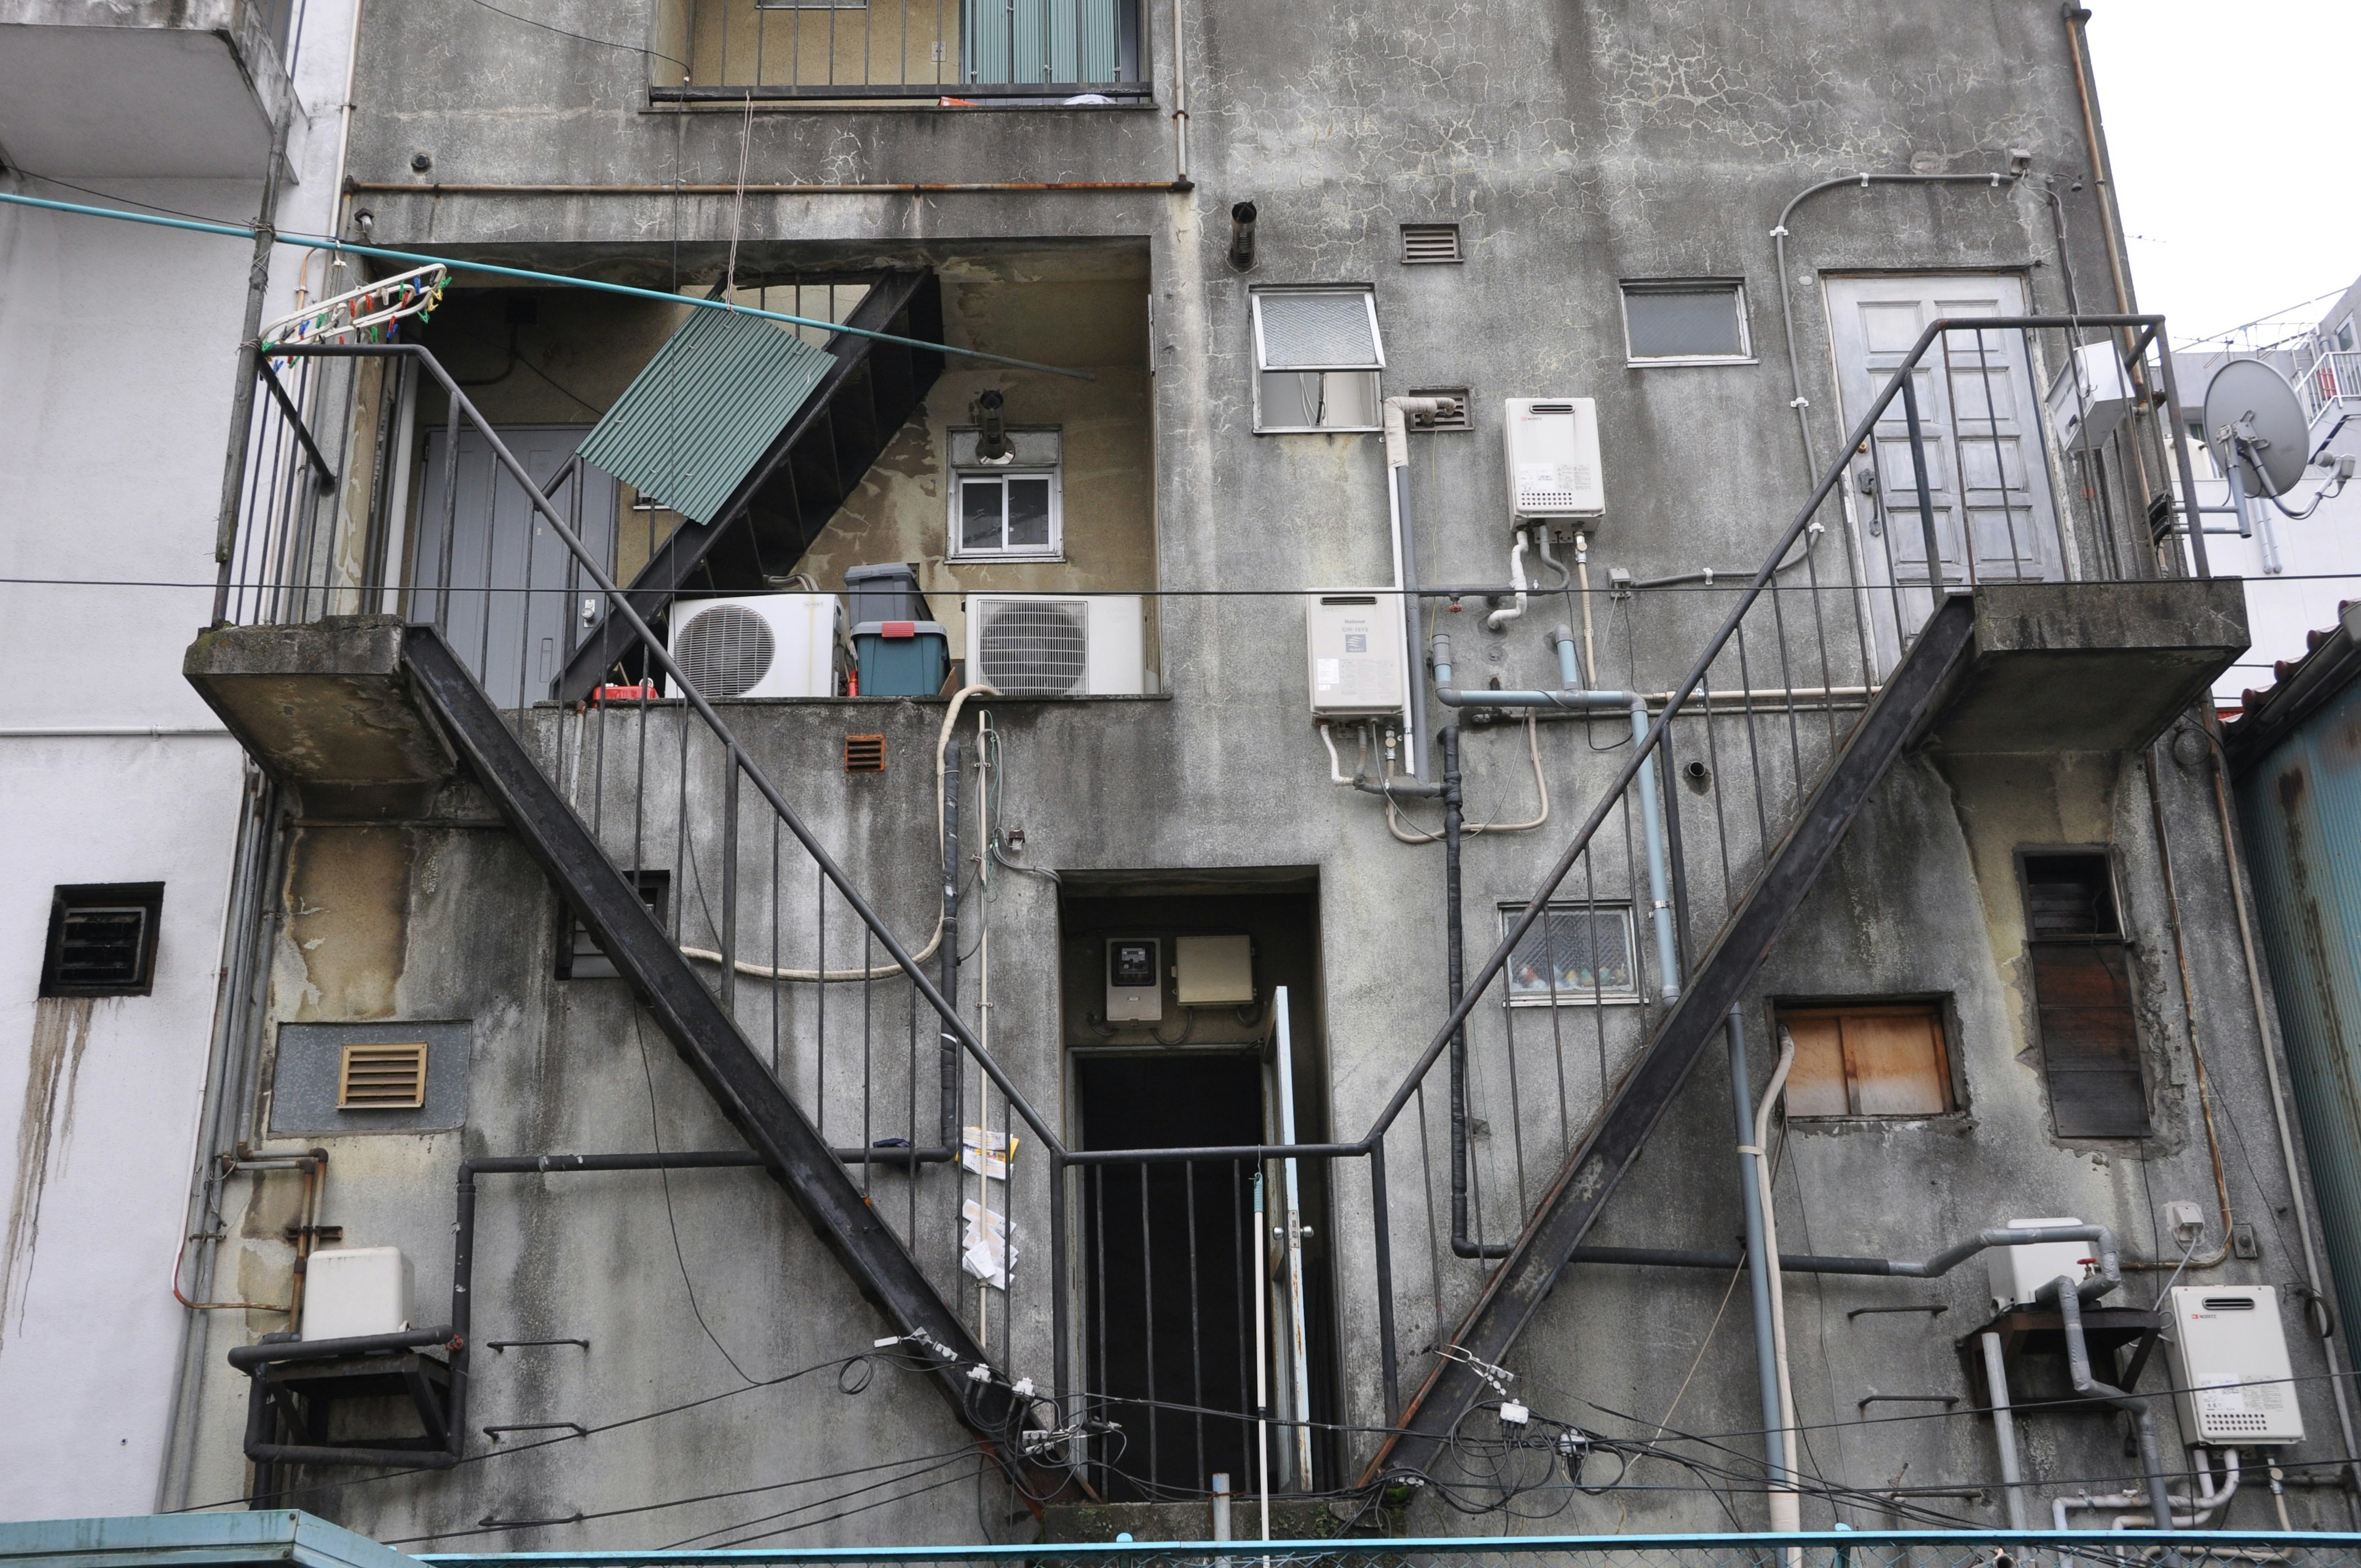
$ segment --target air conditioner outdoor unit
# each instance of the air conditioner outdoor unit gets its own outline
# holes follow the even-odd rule
[[[966,599],[966,682],[987,685],[1008,696],[1134,696],[1146,694],[1142,599],[1138,595],[1065,596],[1044,594],[970,594]]]
[[[675,601],[672,609],[669,653],[689,684],[707,700],[746,697],[820,697],[840,695],[846,661],[842,608],[835,595],[782,593]]]

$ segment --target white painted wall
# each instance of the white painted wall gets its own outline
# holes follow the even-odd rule
[[[12,207],[0,209],[0,823],[6,823],[8,875],[0,885],[0,1518],[145,1513],[156,1506],[184,1314],[170,1290],[193,1168],[244,766],[241,754],[179,674],[182,652],[211,614],[214,538],[250,247],[242,241]],[[165,883],[153,993],[79,1004],[36,1002],[52,888],[61,883]],[[322,233],[334,225],[337,109],[343,99],[352,0],[309,0],[295,56],[298,95],[316,115],[290,137],[299,180],[281,198],[280,228]],[[76,179],[102,197],[11,173],[0,189],[97,205],[148,206],[236,223],[255,216],[260,181]],[[289,310],[302,253],[280,251],[269,312]],[[126,737],[85,733],[124,727],[159,732]]]

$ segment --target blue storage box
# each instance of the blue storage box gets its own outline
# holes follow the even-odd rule
[[[885,620],[856,623],[853,631],[860,696],[932,696],[941,691],[949,669],[947,631],[941,623],[923,620]]]

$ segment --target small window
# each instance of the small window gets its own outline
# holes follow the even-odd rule
[[[1401,260],[1404,265],[1430,265],[1460,264],[1464,259],[1461,249],[1459,225],[1455,224],[1405,224],[1400,226]]]
[[[60,885],[55,887],[38,994],[45,997],[143,995],[151,991],[163,883]]]
[[[1671,281],[1627,282],[1622,286],[1629,361],[1633,364],[1748,362],[1751,358],[1742,285],[1735,280],[1697,280]]]
[[[2355,349],[2356,339],[2355,323],[2353,318],[2348,318],[2336,326],[2334,336],[2336,352],[2349,352]]]
[[[1259,291],[1251,295],[1256,356],[1255,428],[1257,433],[1303,433],[1375,431],[1380,427],[1379,374],[1384,365],[1372,291],[1367,288]]]
[[[1634,1003],[1641,1000],[1631,905],[1625,904],[1550,904],[1512,952],[1507,970],[1510,1005],[1523,1006],[1577,1005],[1608,1003]],[[1529,907],[1521,904],[1500,906],[1503,935]]]
[[[591,932],[563,898],[558,905],[560,922],[557,947],[555,978],[567,980],[620,978],[620,973]],[[668,927],[669,871],[642,869],[638,875],[638,891],[660,927]]]
[[[342,1047],[337,1107],[339,1111],[417,1110],[424,1106],[428,1048],[424,1042],[388,1044],[347,1044]]]
[[[1944,1114],[1954,1108],[1944,1026],[1938,1007],[1931,1002],[1781,1009],[1777,1022],[1792,1035],[1796,1049],[1785,1091],[1787,1114],[1796,1117],[1918,1118]]]
[[[2024,850],[2019,856],[2027,938],[2027,958],[2053,1127],[2059,1137],[2142,1137],[2151,1133],[2135,1014],[2129,944],[2125,940],[2110,855],[2104,849]]]
[[[952,469],[949,556],[952,559],[1050,561],[1062,559],[1061,433],[1056,430],[1011,430],[1006,433],[1006,451],[997,462],[978,457],[978,432],[956,429],[950,433]]]

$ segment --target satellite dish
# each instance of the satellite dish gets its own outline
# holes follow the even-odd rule
[[[2234,459],[2232,431],[2238,436],[2237,474],[2246,494],[2257,497],[2280,497],[2291,490],[2304,473],[2308,457],[2310,428],[2295,391],[2284,377],[2259,359],[2233,359],[2224,364],[2210,379],[2203,400],[2204,436],[2219,466],[2227,473]]]

